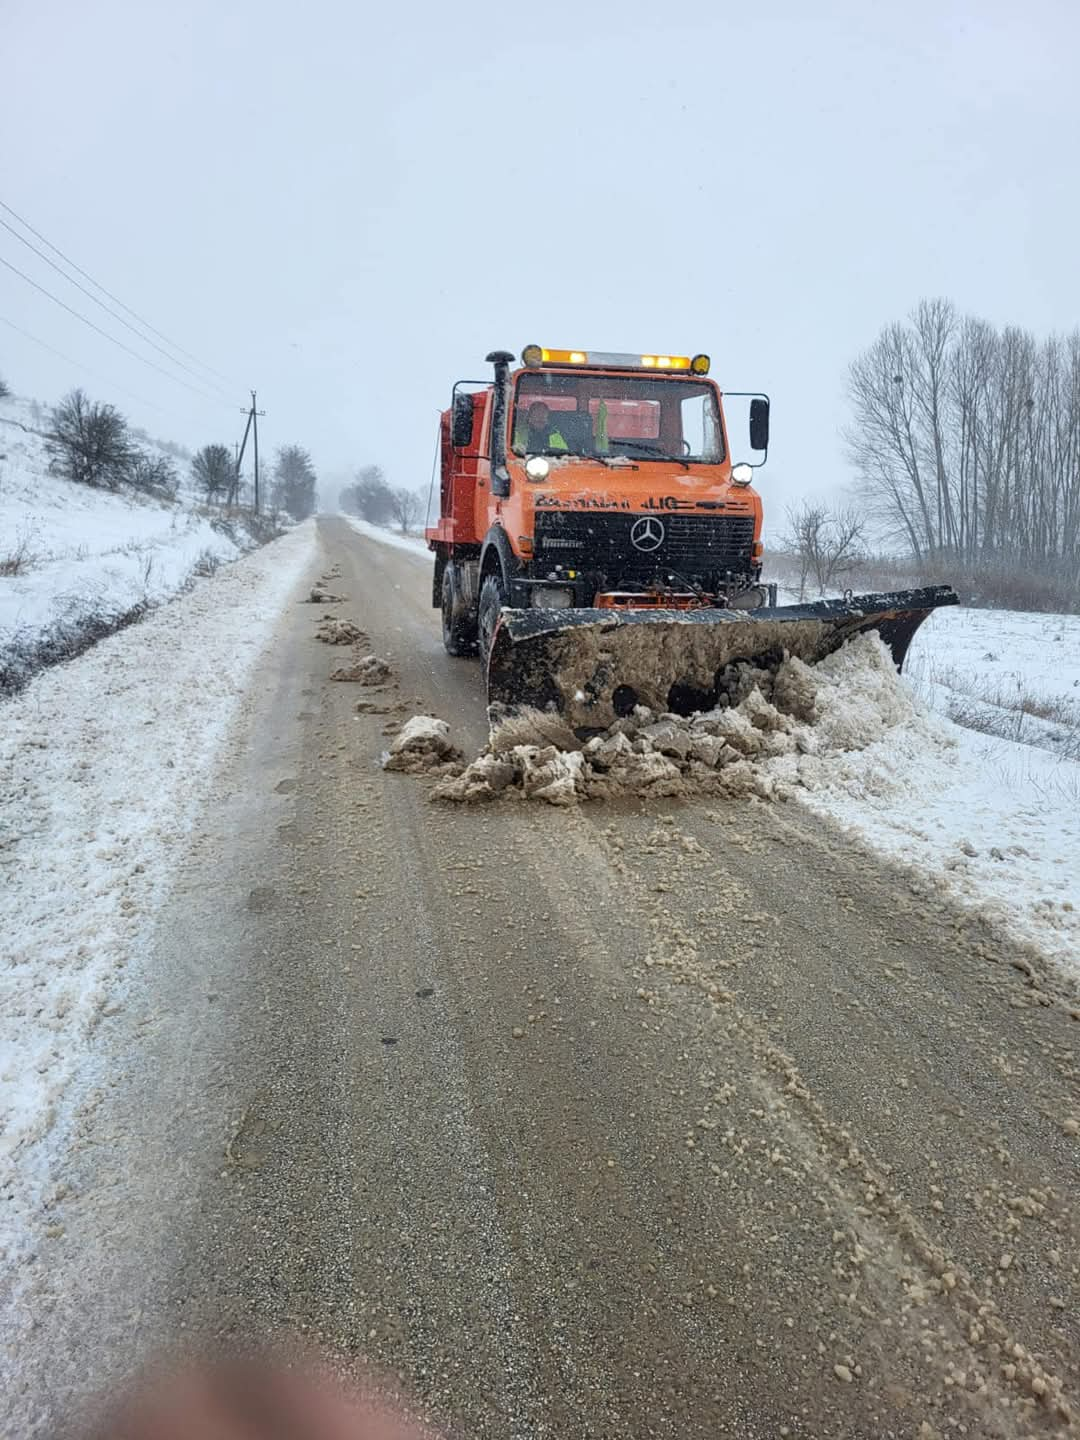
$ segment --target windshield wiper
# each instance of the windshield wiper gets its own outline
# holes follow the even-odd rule
[[[684,457],[668,455],[653,449],[649,446],[637,444],[633,441],[620,439],[616,443],[621,446],[629,447],[633,452],[641,457],[662,462],[672,462],[679,463],[688,471],[690,467],[688,462]]]
[[[639,466],[635,464],[627,457],[598,454],[585,455],[581,458],[599,461],[610,468],[639,470]],[[619,463],[620,459],[626,459],[626,464]]]

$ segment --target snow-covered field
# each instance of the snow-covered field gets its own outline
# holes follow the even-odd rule
[[[211,578],[133,627],[107,638],[75,663],[48,670],[0,710],[0,873],[4,918],[0,949],[0,1185],[6,1201],[0,1234],[0,1262],[16,1258],[25,1222],[48,1179],[49,1138],[93,1068],[92,1038],[97,1019],[121,999],[180,848],[204,798],[217,754],[273,625],[314,552],[314,524],[310,521]]]
[[[942,887],[1043,951],[1075,979],[1080,979],[1080,617],[957,608],[939,610],[917,633],[904,672],[922,713],[866,748],[832,760],[804,793],[806,804],[847,826],[877,848],[920,869]]]
[[[235,559],[255,542],[242,528],[224,523],[196,504],[189,488],[182,488],[175,504],[127,491],[107,492],[71,483],[48,474],[49,458],[42,432],[48,417],[30,402],[13,397],[0,400],[0,654],[31,651],[38,638],[61,626],[77,628],[91,616],[117,617],[142,604],[154,605],[180,592],[193,576]],[[24,559],[14,574],[3,574],[4,563],[20,553]],[[188,466],[174,461],[182,477]]]
[[[917,634],[906,671],[917,692],[937,711],[967,728],[1040,749],[1060,758],[1080,760],[1080,617],[960,608],[938,610]]]

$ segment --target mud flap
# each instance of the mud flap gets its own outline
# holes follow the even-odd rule
[[[901,669],[913,635],[933,609],[960,603],[951,586],[935,587],[747,611],[719,609],[614,611],[594,608],[504,610],[494,636],[487,674],[488,702],[496,716],[528,707],[559,712],[575,730],[603,729],[640,703],[656,710],[688,714],[716,703],[720,676],[727,665],[740,660],[774,667],[786,653],[813,665],[856,635],[876,629]]]

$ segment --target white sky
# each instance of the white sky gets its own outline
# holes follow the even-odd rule
[[[96,372],[89,376],[0,325],[0,371],[16,391],[50,401],[78,382],[157,434],[195,445],[239,438],[247,390],[259,387],[262,444],[304,443],[325,475],[378,461],[394,484],[427,485],[438,414],[455,379],[484,377],[487,350],[539,343],[609,349],[708,350],[722,385],[772,393],[773,447],[760,483],[768,504],[844,482],[845,366],[887,324],[927,295],[944,295],[995,322],[1066,331],[1080,323],[1080,267],[1077,263],[1080,9],[1073,1],[872,4],[862,0],[760,5],[631,0],[459,5],[197,0],[165,6],[138,0],[4,0],[0,198],[156,327],[235,381],[227,402],[207,403],[109,345],[0,266],[0,314]],[[128,343],[139,344],[0,228],[0,254]]]

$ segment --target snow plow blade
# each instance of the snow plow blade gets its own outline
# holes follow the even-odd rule
[[[742,661],[773,669],[787,653],[813,665],[860,633],[877,630],[900,670],[915,631],[935,608],[960,603],[951,585],[746,611],[702,607],[694,610],[505,609],[494,634],[487,675],[487,692],[492,718],[529,708],[558,712],[574,730],[602,730],[641,703],[654,710],[688,714],[714,706],[723,692],[723,672],[728,665]]]

